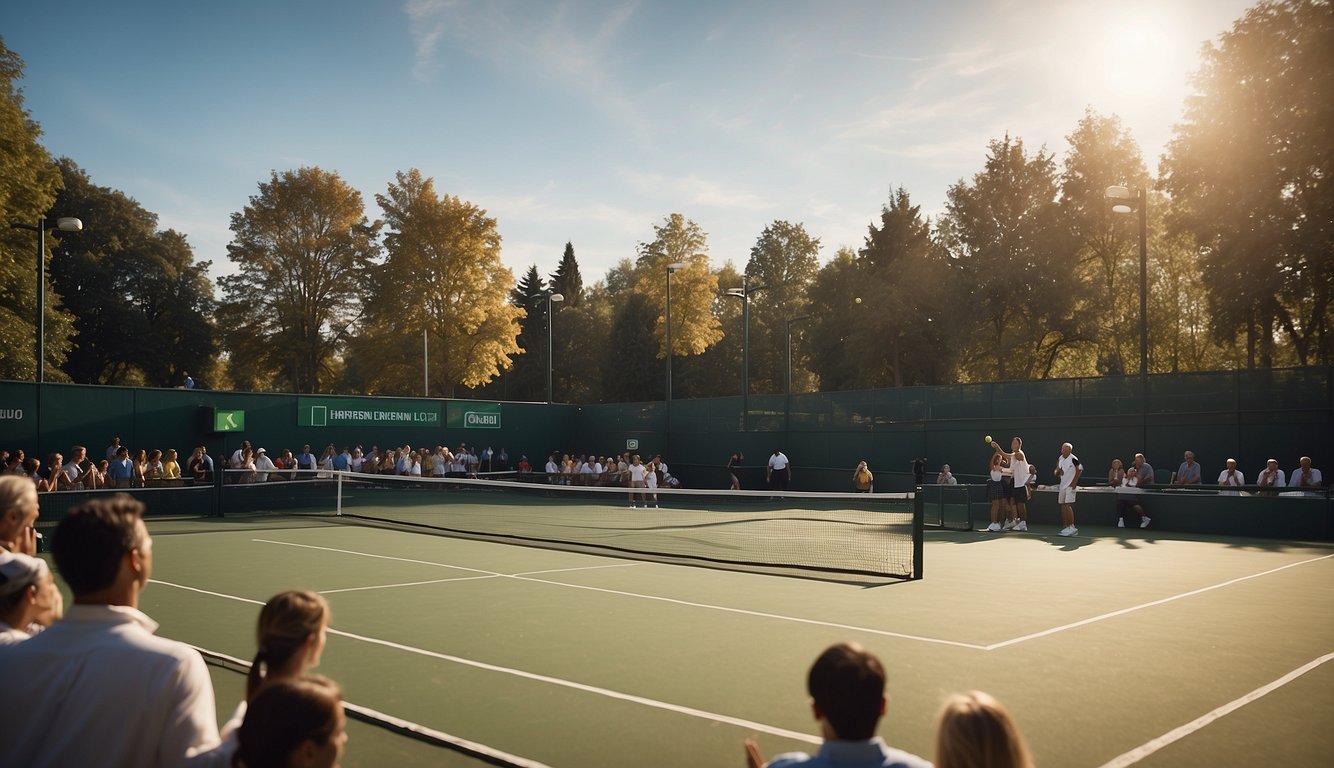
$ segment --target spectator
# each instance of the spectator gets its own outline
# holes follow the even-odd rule
[[[9,454],[3,469],[3,473],[8,474],[25,474],[26,456],[23,449],[17,449]]]
[[[1225,487],[1234,488],[1245,485],[1245,480],[1244,475],[1241,471],[1237,470],[1237,461],[1232,458],[1228,458],[1226,462],[1226,468],[1220,474],[1218,480],[1218,484]],[[1230,495],[1235,496],[1240,495],[1240,491],[1234,490],[1224,491],[1224,495]]]
[[[148,453],[143,449],[138,449],[135,453],[132,460],[132,465],[131,487],[140,488],[145,487],[147,480]]]
[[[1123,469],[1123,464],[1119,458],[1114,458],[1111,464],[1108,475],[1108,486],[1114,488],[1118,488],[1124,485],[1127,472]]]
[[[178,452],[174,449],[168,449],[165,454],[162,464],[162,479],[168,481],[176,481],[181,479],[181,470],[178,461]]]
[[[257,629],[257,650],[247,677],[245,697],[220,732],[223,743],[207,761],[221,765],[230,763],[237,746],[237,733],[243,726],[249,706],[264,688],[280,681],[298,679],[310,669],[318,665],[325,645],[330,608],[324,597],[312,591],[291,590],[274,595],[260,610]]]
[[[1195,462],[1195,456],[1193,452],[1188,450],[1184,454],[1184,460],[1179,467],[1172,480],[1172,484],[1177,485],[1200,485],[1202,481],[1200,465]]]
[[[187,465],[187,471],[196,484],[205,485],[212,482],[214,468],[212,459],[208,454],[205,446],[199,445],[195,449]]]
[[[129,449],[121,445],[108,466],[109,488],[130,488],[134,466],[129,454]]]
[[[1259,493],[1263,495],[1275,495],[1274,491],[1269,489],[1285,487],[1287,485],[1285,474],[1279,467],[1277,460],[1272,458],[1267,461],[1266,468],[1259,473],[1256,484],[1262,489]]]
[[[164,466],[162,460],[162,451],[154,448],[148,455],[147,462],[144,469],[144,477],[148,485],[156,485],[163,477]]]
[[[953,475],[949,464],[944,464],[937,478],[937,484],[942,485],[957,485],[958,483],[957,478]]]
[[[37,487],[27,478],[17,475],[2,475],[0,479],[0,549],[32,556],[36,556],[38,536],[35,527],[39,512]]]
[[[63,488],[69,490],[82,490],[88,485],[93,469],[92,463],[87,461],[87,450],[82,446],[76,445],[71,448],[71,458],[60,468],[65,476],[65,480],[60,481]],[[53,465],[53,470],[57,465]]]
[[[741,463],[744,459],[744,454],[738,449],[731,454],[726,465],[726,469],[729,475],[730,483],[730,490],[739,490],[741,489],[738,473]]]
[[[1137,453],[1132,462],[1137,471],[1138,479],[1138,487],[1143,490],[1155,485],[1154,469],[1147,461],[1143,453]]]
[[[266,449],[262,447],[256,450],[254,459],[255,481],[261,483],[269,481],[270,472],[276,472],[278,469],[277,465],[268,457]]]
[[[937,732],[935,768],[1033,768],[1033,761],[1022,735],[1005,707],[990,695],[980,691],[973,691],[965,694],[956,694],[948,698],[939,715]]]
[[[253,444],[248,440],[243,440],[238,448],[232,455],[229,463],[228,468],[237,468],[240,464],[245,450],[250,449],[253,451]]]
[[[812,713],[819,724],[824,742],[816,754],[794,753],[781,754],[768,763],[769,768],[855,766],[881,766],[885,768],[929,768],[930,763],[917,756],[888,746],[876,733],[878,724],[886,709],[886,675],[880,659],[857,644],[837,644],[825,650],[816,660],[808,673],[808,691],[813,700]],[[757,744],[752,740],[746,740],[748,768],[759,768],[765,764]]]
[[[60,619],[63,612],[63,601],[59,590],[55,587],[50,570],[45,561],[36,557],[0,550],[0,646],[12,645],[27,639]]]
[[[110,444],[105,451],[105,458],[110,461],[115,459],[121,449],[121,439],[117,436],[112,436]]]
[[[914,479],[914,484],[919,486],[923,484],[927,462],[927,458],[914,458],[911,462],[912,471]]]
[[[517,470],[519,473],[526,474],[532,472],[532,467],[525,453],[521,455],[519,462],[517,466]]]
[[[1140,517],[1140,528],[1146,528],[1152,520],[1145,514],[1140,499],[1143,491],[1139,486],[1138,468],[1132,465],[1125,473],[1120,485],[1116,490],[1118,519],[1117,528],[1125,528],[1125,517],[1127,512],[1132,510]]]
[[[1322,475],[1319,469],[1313,468],[1311,457],[1304,456],[1299,459],[1299,468],[1295,469],[1290,477],[1289,487],[1307,490],[1319,490],[1323,489]]]
[[[791,465],[787,456],[779,449],[775,448],[767,463],[766,472],[766,479],[773,491],[783,491],[787,490],[791,477]]]
[[[45,483],[38,486],[38,491],[54,492],[52,491],[68,490],[69,476],[62,470],[65,465],[63,454],[56,452],[49,455],[46,468],[42,472]]]
[[[0,722],[5,723],[7,736],[0,744],[0,764],[31,766],[171,766],[218,744],[213,688],[202,657],[186,644],[153,636],[158,625],[138,610],[139,596],[152,575],[152,542],[142,518],[143,505],[125,494],[91,499],[69,511],[57,528],[52,547],[56,565],[76,598],[63,619],[29,640],[0,650],[0,679],[5,680],[5,695],[0,698]]]
[[[263,688],[251,703],[249,712],[237,735],[237,763],[248,768],[290,768],[294,766],[335,766],[339,764],[347,739],[341,689],[335,683],[321,676],[306,676],[276,682]]]
[[[859,462],[853,474],[853,479],[854,491],[860,493],[871,493],[874,480],[874,477],[869,468],[865,460]]]
[[[308,444],[303,446],[301,453],[297,455],[297,469],[305,471],[313,471],[316,467],[316,458],[311,451],[311,448]]]

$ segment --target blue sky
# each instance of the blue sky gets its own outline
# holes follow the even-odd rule
[[[437,190],[475,202],[498,219],[504,260],[517,275],[534,262],[545,276],[554,270],[566,241],[573,241],[586,283],[600,278],[674,211],[697,221],[709,236],[711,259],[743,267],[757,235],[775,218],[801,223],[823,243],[822,260],[844,245],[859,247],[893,187],[902,185],[929,216],[942,211],[948,186],[980,170],[988,141],[1008,133],[1064,156],[1066,137],[1087,108],[1119,115],[1138,141],[1152,170],[1180,114],[1202,42],[1218,38],[1252,3],[1241,0],[961,1],[529,2],[502,0],[123,2],[71,0],[56,7],[31,2],[7,8],[0,24],[5,43],[26,61],[25,98],[52,154],[71,156],[100,184],[122,190],[189,237],[198,258],[214,261],[214,275],[228,273],[229,218],[273,171],[313,164],[337,172],[363,195],[370,219],[380,216],[374,200],[398,171],[416,167],[436,180]]]

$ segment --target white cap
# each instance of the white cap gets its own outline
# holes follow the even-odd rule
[[[0,596],[7,596],[33,585],[40,584],[49,570],[45,560],[23,554],[0,550]]]

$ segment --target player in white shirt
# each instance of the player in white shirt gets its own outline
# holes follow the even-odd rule
[[[1058,499],[1063,527],[1058,535],[1065,536],[1075,536],[1079,529],[1075,526],[1073,506],[1075,502],[1079,478],[1083,469],[1078,457],[1072,453],[1072,444],[1067,442],[1062,444],[1055,473],[1059,480]]]
[[[635,492],[636,488],[643,489],[647,486],[646,477],[652,470],[642,464],[640,456],[636,453],[627,469],[629,474],[631,491],[629,495],[632,509],[636,507],[636,496],[638,496],[638,501],[648,506],[643,491]]]
[[[1012,510],[1002,530],[1027,531],[1027,504],[1029,500],[1029,462],[1022,448],[1022,438],[1017,436],[1012,439],[1011,452],[1003,451],[999,443],[994,440],[991,444],[994,450],[1001,454],[1011,471],[1012,485],[1004,490],[1011,491]]]

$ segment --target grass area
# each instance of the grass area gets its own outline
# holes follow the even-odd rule
[[[154,523],[155,581],[142,595],[142,608],[162,624],[160,634],[245,659],[253,655],[253,627],[259,604],[281,589],[303,587],[325,592],[333,607],[333,629],[320,671],[342,683],[350,701],[555,767],[639,764],[741,765],[741,739],[755,735],[767,754],[815,748],[803,678],[811,661],[828,643],[852,639],[879,653],[889,671],[891,704],[880,731],[891,744],[930,757],[938,703],[950,692],[978,687],[999,697],[1014,712],[1041,765],[1100,766],[1334,651],[1334,547],[1091,529],[1072,539],[1041,532],[1025,534],[927,533],[925,581],[825,581],[627,560],[306,519],[227,519]],[[1288,766],[1323,766],[1334,749],[1334,665],[1323,664],[1139,761],[1144,766],[1194,766],[1279,761]],[[349,744],[347,765],[446,765],[438,751],[358,725]],[[220,717],[226,717],[240,694],[240,675],[216,669]]]

